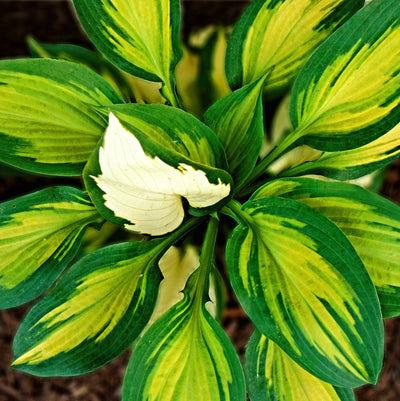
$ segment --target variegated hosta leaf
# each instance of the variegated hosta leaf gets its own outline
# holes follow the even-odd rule
[[[89,68],[101,76],[111,84],[118,93],[128,102],[134,98],[130,85],[122,72],[112,64],[105,59],[101,54],[83,47],[71,44],[53,44],[41,43],[31,38],[28,41],[30,51],[33,57],[48,58],[53,59],[64,60],[80,64]]]
[[[355,387],[365,382],[374,382],[381,368],[383,341],[382,318],[376,292],[369,276],[356,252],[342,232],[329,220],[309,207],[294,200],[270,197],[247,202],[240,213],[244,222],[237,227],[227,245],[227,261],[229,266],[232,285],[242,305],[259,330],[277,344],[304,368],[321,379],[335,385],[345,387]]]
[[[175,72],[176,74],[176,87],[180,97],[180,101],[183,109],[200,119],[204,112],[201,107],[201,100],[198,95],[198,89],[196,85],[196,80],[199,73],[199,69],[200,59],[198,54],[184,47],[183,55],[182,58],[178,64]]]
[[[77,189],[69,187],[53,187],[0,204],[0,248],[1,252],[0,267],[0,308],[9,308],[28,302],[43,293],[55,280],[76,254],[81,243],[82,237],[87,227],[92,224],[99,223],[103,220],[91,203],[87,195]]]
[[[189,112],[193,115],[201,119],[207,109],[216,101],[231,92],[225,73],[225,58],[227,43],[227,32],[229,28],[211,25],[194,32],[189,36],[188,41],[190,49],[184,49],[184,53],[182,58],[178,64],[176,70],[176,87],[185,110]]]
[[[277,196],[295,199],[313,208],[326,216],[338,226],[346,235],[356,250],[368,271],[378,292],[384,317],[390,317],[400,314],[400,208],[391,202],[358,186],[339,182],[330,182],[308,178],[292,178],[277,180],[266,185],[254,194],[254,198]]]
[[[75,62],[88,67],[100,75],[111,84],[127,103],[133,101],[138,103],[165,104],[165,98],[161,95],[160,90],[163,84],[145,80],[128,74],[120,70],[107,60],[99,53],[79,46],[68,44],[47,44],[39,43],[32,39],[28,41],[31,53],[34,57],[53,58]]]
[[[200,266],[199,251],[193,246],[190,245],[180,248],[173,246],[162,257],[159,262],[159,268],[164,278],[160,283],[158,296],[156,305],[148,325],[153,324],[156,320],[176,304],[184,298],[183,291],[190,276]],[[221,304],[224,300],[224,295],[221,288],[223,284],[218,272],[215,267],[210,275],[209,302],[206,303],[206,308],[214,318],[220,318],[223,307]]]
[[[241,185],[251,172],[258,158],[260,151],[264,134],[263,119],[262,94],[263,84],[265,77],[240,89],[221,99],[210,107],[206,112],[204,116],[205,123],[216,133],[224,147],[227,157],[230,170],[236,186]]]
[[[387,165],[400,156],[400,124],[397,124],[394,128],[384,135],[366,145],[358,148],[340,152],[324,152],[321,157],[312,162],[302,164],[287,171],[284,175],[289,176],[307,174],[321,174],[325,176],[341,180],[352,180],[366,175]]]
[[[174,69],[182,54],[179,41],[180,19],[180,7],[179,0],[74,0],[75,7],[81,22],[88,36],[98,49],[112,62],[120,68],[139,77],[153,81],[164,82],[166,86],[165,95],[169,101],[173,103]]]
[[[362,7],[365,0],[255,0],[248,7],[235,27],[228,44],[226,67],[227,74],[230,85],[234,89],[255,81],[263,76],[272,69],[271,73],[265,83],[267,92],[280,92],[287,88],[313,51],[340,25]]]
[[[318,48],[301,71],[294,85],[291,101],[291,118],[296,131],[288,138],[288,142],[306,143],[320,150],[333,151],[352,149],[366,144],[385,134],[400,121],[400,2],[396,0],[374,0],[360,11]]]
[[[184,248],[171,247],[163,256],[159,262],[159,267],[163,277],[159,287],[159,291],[155,308],[149,322],[150,325],[154,323],[157,319],[170,309],[176,304],[184,298],[183,291],[190,276],[199,266],[200,262],[199,257],[199,253],[194,246],[189,246]]]
[[[290,120],[289,111],[289,106],[290,96],[288,95],[282,100],[278,106],[271,122],[271,126],[268,135],[265,139],[260,153],[260,157],[263,158],[276,146],[277,146],[282,139],[293,131],[293,128]],[[296,166],[307,161],[314,160],[321,155],[321,151],[316,150],[308,146],[304,145],[295,148],[278,158],[275,162],[268,166],[268,172],[274,176],[278,175],[285,174],[287,170],[294,166]]]
[[[160,257],[168,245],[162,239],[146,242],[123,243],[107,247],[89,254],[72,267],[51,292],[37,305],[30,312],[21,325],[15,337],[14,348],[15,360],[12,364],[20,370],[42,376],[55,375],[59,376],[80,374],[96,369],[116,357],[127,348],[140,333],[147,323],[154,308],[161,276],[157,265]]]
[[[224,312],[225,312],[227,296],[227,291],[225,283],[221,274],[215,265],[213,266],[211,271],[210,278],[209,291],[208,295],[209,299],[205,306],[207,310],[211,315],[214,318],[219,322],[222,320]]]
[[[231,90],[226,76],[225,67],[225,60],[227,45],[227,40],[229,33],[229,28],[218,26],[207,26],[204,31],[200,30],[197,35],[201,38],[204,37],[205,31],[211,31],[204,44],[200,39],[195,43],[195,38],[189,43],[198,48],[199,60],[199,67],[196,82],[197,96],[199,99],[201,110],[200,116],[202,116],[207,109],[218,100],[230,94]]]
[[[252,401],[274,401],[278,400],[293,401],[355,401],[354,395],[351,389],[338,388],[317,378],[302,368],[281,349],[274,342],[270,341],[257,330],[256,330],[250,340],[246,353],[246,372],[249,394]]]
[[[161,235],[174,230],[180,225],[184,217],[184,211],[181,197],[187,198],[193,214],[204,214],[219,208],[222,203],[226,202],[231,190],[232,179],[228,173],[217,167],[226,167],[225,155],[221,144],[211,129],[187,113],[164,105],[144,105],[132,104],[110,108],[109,125],[103,138],[84,171],[84,177],[87,188],[95,205],[104,217],[131,230],[152,235]]]
[[[0,160],[16,167],[35,172],[59,175],[80,175],[83,167],[94,149],[106,126],[104,119],[96,113],[92,106],[104,106],[115,103],[123,103],[122,99],[105,80],[85,67],[64,61],[37,59],[0,60]]]
[[[222,329],[210,315],[203,305],[191,299],[186,292],[184,299],[152,325],[136,346],[128,366],[123,386],[123,401],[245,401],[245,386],[242,369],[234,348]]]

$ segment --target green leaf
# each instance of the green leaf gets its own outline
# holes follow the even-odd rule
[[[245,384],[242,370],[239,360],[233,347],[223,330],[210,315],[203,305],[195,301],[186,290],[184,299],[152,325],[136,346],[128,366],[123,386],[123,401],[179,401],[183,400],[200,401],[245,401]]]
[[[258,158],[260,151],[264,135],[263,118],[262,93],[265,76],[259,80],[242,88],[219,100],[207,110],[204,116],[204,121],[218,136],[225,149],[231,173],[236,186],[240,186],[252,171]]]
[[[101,76],[110,83],[117,92],[122,96],[124,100],[128,102],[134,98],[130,85],[122,72],[112,64],[105,59],[101,54],[77,45],[67,44],[51,44],[41,43],[31,38],[27,40],[30,50],[33,57],[48,58],[68,61],[80,64],[89,68]]]
[[[189,114],[171,107],[160,105],[146,105],[130,104],[107,108],[105,112],[110,113],[109,124],[104,137],[93,154],[84,172],[85,184],[94,203],[104,217],[131,230],[152,235],[161,235],[174,230],[180,225],[184,217],[182,196],[188,200],[192,214],[201,215],[216,210],[226,203],[232,187],[232,179],[228,173],[219,167],[226,168],[226,160],[222,146],[215,134],[205,125]]]
[[[53,187],[0,204],[0,248],[2,257],[0,261],[0,308],[9,308],[23,304],[42,294],[54,281],[75,256],[82,241],[82,237],[87,227],[102,220],[86,194],[74,188],[68,187]]]
[[[353,247],[341,231],[329,220],[309,207],[293,200],[272,197],[248,201],[241,210],[235,210],[243,222],[235,230],[227,245],[227,259],[232,285],[244,309],[260,331],[277,344],[304,368],[322,380],[341,387],[355,387],[367,382],[375,382],[382,364],[383,338],[382,318],[376,292],[369,276]]]
[[[395,204],[356,185],[338,182],[330,182],[308,178],[293,178],[277,180],[266,185],[254,194],[254,198],[277,196],[294,199],[311,207],[326,216],[338,226],[346,235],[359,255],[369,273],[378,292],[384,317],[391,317],[400,314],[400,208]]]
[[[231,87],[235,89],[257,80],[263,76],[272,68],[272,72],[265,83],[266,91],[274,93],[283,91],[290,85],[300,69],[314,50],[340,25],[364,5],[364,0],[254,0],[248,7],[236,25],[228,44],[226,63],[226,72]]]
[[[182,55],[179,38],[180,22],[180,5],[179,0],[148,0],[144,1],[126,0],[74,0],[75,7],[83,27],[91,40],[98,49],[102,53],[113,63],[124,71],[145,79],[165,83],[166,96],[169,101],[173,102],[174,79],[173,75],[175,67]]]
[[[146,325],[153,311],[161,278],[157,262],[170,243],[161,239],[147,242],[123,243],[109,246],[89,254],[72,267],[56,286],[27,316],[21,325],[15,337],[14,348],[15,359],[12,365],[20,370],[40,376],[61,376],[82,374],[98,368],[116,357],[132,343]]]
[[[248,385],[248,390],[252,401],[274,401],[278,400],[293,401],[355,401],[354,395],[351,389],[336,388],[330,384],[320,380],[302,368],[277,346],[274,342],[270,341],[257,330],[256,330],[250,340],[246,353],[246,373]]]
[[[83,167],[94,149],[106,126],[104,119],[95,112],[94,107],[124,102],[105,80],[85,67],[65,61],[37,59],[0,60],[0,160],[19,168],[40,173],[59,175],[80,175]]]
[[[343,180],[352,180],[366,175],[386,166],[396,159],[400,157],[400,124],[397,124],[394,128],[384,135],[366,145],[358,148],[340,152],[325,152],[317,160],[299,165],[289,170],[282,175],[286,176],[290,176],[308,174],[320,174],[332,178]]]
[[[291,118],[295,131],[286,141],[292,143],[305,143],[320,150],[331,151],[347,150],[364,145],[378,138],[389,131],[400,121],[400,23],[400,3],[396,0],[374,0],[360,11],[318,48],[301,71],[293,87],[291,102]]]

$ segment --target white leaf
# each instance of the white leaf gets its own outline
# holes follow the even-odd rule
[[[131,224],[125,224],[125,228],[142,233],[154,235],[162,235],[176,229],[182,222],[184,215],[181,197],[185,197],[191,206],[197,208],[205,208],[215,204],[230,194],[230,185],[219,180],[218,184],[210,183],[204,171],[195,169],[186,163],[180,163],[177,168],[170,166],[159,158],[147,155],[136,137],[121,125],[116,116],[110,113],[109,120],[109,125],[106,131],[103,144],[99,151],[99,162],[101,173],[98,177],[92,176],[98,186],[104,193],[105,206],[114,212],[115,216],[128,220]]]

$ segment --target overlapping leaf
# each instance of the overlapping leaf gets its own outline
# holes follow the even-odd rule
[[[122,99],[105,80],[85,67],[64,61],[37,59],[0,61],[0,160],[17,167],[36,172],[61,175],[80,175],[84,164],[95,147],[106,126],[104,119],[96,113],[92,106],[104,106],[115,103],[123,103]]]
[[[103,221],[91,203],[87,195],[76,189],[69,187],[53,187],[0,204],[0,248],[2,256],[0,260],[0,308],[13,307],[28,302],[44,292],[55,280],[75,255],[81,243],[82,236],[89,225]]]
[[[80,374],[96,369],[114,358],[127,348],[140,333],[150,318],[156,301],[158,288],[161,278],[157,263],[168,244],[161,239],[147,242],[123,243],[104,248],[87,255],[68,271],[49,294],[31,310],[20,327],[15,339],[14,348],[15,360],[12,364],[20,370],[43,376],[50,375],[73,375]]]
[[[259,80],[240,89],[221,99],[209,108],[204,115],[204,121],[217,135],[224,147],[227,157],[230,170],[236,186],[242,184],[254,167],[259,155],[264,135],[263,118],[262,93],[263,85],[265,79],[264,77]]]
[[[397,124],[400,118],[400,3],[396,0],[374,0],[360,11],[319,47],[301,71],[293,87],[291,102],[291,118],[296,132],[287,138],[286,143],[306,143],[320,150],[331,151],[347,150],[367,144],[385,134]]]
[[[172,247],[163,255],[159,262],[159,267],[163,277],[159,287],[159,291],[156,305],[148,325],[153,324],[156,320],[181,300],[184,298],[183,291],[190,276],[200,266],[199,254],[198,250],[193,246],[187,246],[182,248]],[[209,295],[210,301],[206,305],[207,309],[214,318],[220,317],[223,309],[223,301],[222,284],[218,271],[214,268],[210,277],[210,282]]]
[[[228,28],[218,27],[213,27],[213,31],[199,50],[199,60],[198,75],[196,78],[197,100],[200,104],[201,113],[198,114],[202,116],[207,109],[218,100],[225,96],[229,95],[231,91],[226,75],[225,68],[225,60],[227,45]],[[205,33],[200,31],[199,36]],[[209,26],[204,30],[210,30]]]
[[[259,330],[277,344],[304,368],[321,379],[337,386],[354,387],[366,382],[374,382],[381,367],[383,338],[381,315],[377,296],[370,278],[356,252],[342,232],[329,220],[309,207],[291,199],[271,197],[248,201],[237,214],[244,221],[234,231],[227,248],[227,260],[233,287],[242,305]]]
[[[227,74],[231,87],[235,89],[249,83],[254,82],[263,76],[272,68],[272,72],[265,83],[267,91],[272,92],[281,91],[287,88],[313,51],[321,43],[341,24],[363,6],[364,0],[254,0],[248,7],[235,27],[228,45],[226,68]]]
[[[192,246],[184,248],[171,247],[163,256],[159,262],[159,267],[163,277],[159,287],[159,291],[156,305],[150,320],[148,324],[153,324],[156,320],[176,304],[184,298],[183,291],[190,276],[199,266],[199,254],[196,248]]]
[[[185,297],[172,309],[155,322],[137,344],[129,363],[123,386],[123,401],[172,401],[181,400],[202,401],[245,401],[245,387],[243,375],[239,360],[233,347],[223,330],[210,315],[203,305],[199,303],[197,298],[193,299],[185,290]]]
[[[398,124],[386,134],[364,146],[358,148],[340,152],[324,152],[321,157],[312,162],[302,164],[285,172],[284,176],[290,176],[306,174],[321,174],[328,177],[343,180],[349,180],[359,178],[388,165],[391,162],[400,156],[400,125]]]
[[[175,66],[181,56],[179,40],[180,8],[179,0],[74,0],[74,4],[81,22],[89,37],[98,49],[112,62],[120,68],[132,74],[146,79],[165,83],[165,95],[170,102],[174,102],[174,83],[173,74]]]
[[[89,68],[101,76],[111,84],[118,93],[120,93],[124,100],[129,101],[134,99],[134,95],[126,78],[122,72],[112,64],[105,59],[101,54],[83,47],[71,44],[54,44],[40,43],[31,38],[28,41],[30,51],[33,57],[49,58],[53,59],[64,60],[80,64]]]
[[[358,253],[367,269],[378,292],[384,317],[400,315],[400,208],[393,203],[360,187],[351,184],[336,182],[330,182],[308,178],[292,178],[274,181],[263,187],[253,195],[255,199],[267,196],[277,196],[295,199],[313,208],[326,216],[338,226],[346,235]]]
[[[246,353],[246,373],[248,385],[248,390],[252,401],[273,401],[277,400],[294,401],[355,401],[354,395],[351,389],[337,388],[320,380],[306,371],[297,364],[273,342],[268,340],[257,329],[250,340]]]
[[[218,167],[226,167],[225,155],[221,144],[215,135],[209,128],[187,113],[167,106],[133,104],[108,108],[110,114],[110,124],[103,138],[84,171],[85,182],[93,201],[100,212],[108,219],[137,232],[159,235],[172,231],[180,225],[184,216],[184,212],[181,196],[188,200],[192,214],[205,214],[219,207],[221,203],[226,202],[231,190],[232,179],[228,173]]]

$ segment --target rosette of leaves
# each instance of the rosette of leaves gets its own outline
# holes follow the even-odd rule
[[[84,374],[103,365],[131,346],[133,350],[121,393],[124,401],[245,401],[247,391],[251,400],[332,401],[354,400],[352,389],[365,383],[375,383],[382,366],[383,342],[382,317],[400,316],[400,207],[360,187],[339,180],[356,178],[389,164],[399,154],[400,90],[400,3],[396,0],[375,0],[365,6],[361,0],[255,0],[249,5],[230,35],[226,57],[226,77],[233,91],[210,106],[201,121],[182,108],[177,86],[176,66],[182,55],[180,39],[180,7],[179,0],[73,0],[79,19],[100,54],[68,45],[50,46],[31,41],[36,55],[43,58],[0,61],[0,161],[29,172],[61,176],[83,176],[83,188],[56,186],[0,204],[0,303],[2,307],[13,307],[41,297],[19,327],[14,344],[14,368],[41,376]],[[226,256],[229,280],[243,308],[256,327],[246,353],[244,370],[233,346],[217,321],[223,307],[223,281],[213,263],[219,224],[227,237]],[[290,91],[291,131],[260,161],[259,155],[268,123],[263,104]],[[83,256],[79,250],[88,227],[100,228],[112,224],[133,234],[127,241],[103,246]],[[287,152],[303,144],[322,152],[316,159],[285,170],[276,177],[266,174],[270,165]],[[153,104],[129,103],[135,96],[128,73],[151,82],[148,87],[160,91]],[[205,232],[199,258],[172,247],[200,226]],[[213,75],[212,61],[202,73]],[[321,176],[301,177],[308,172]],[[218,305],[210,309],[210,299]]]

